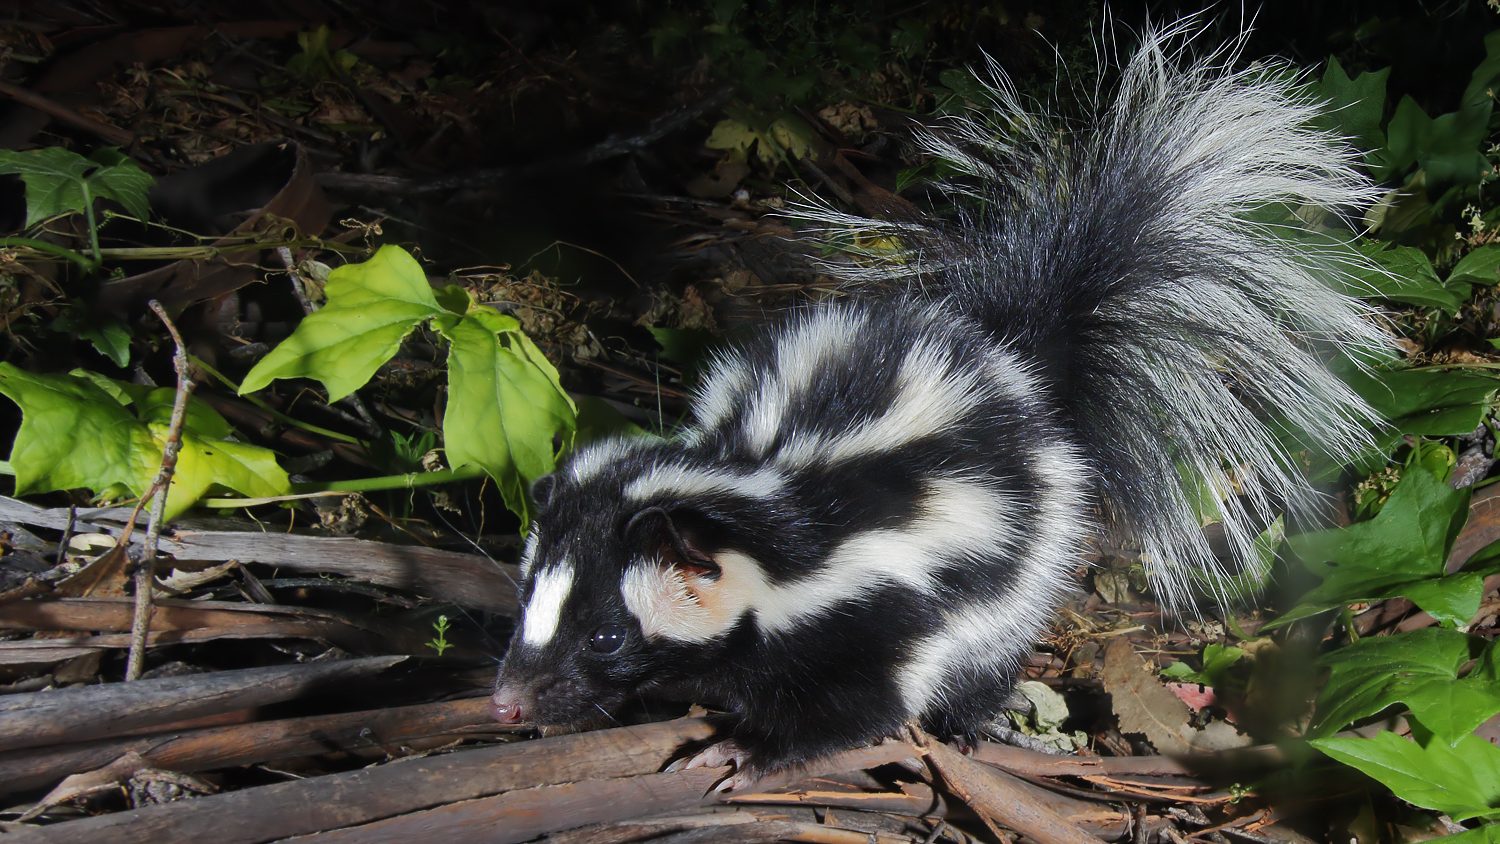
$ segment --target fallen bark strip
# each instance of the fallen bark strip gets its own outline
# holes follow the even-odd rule
[[[186,773],[279,761],[309,755],[379,749],[395,754],[398,746],[422,739],[455,735],[455,731],[480,724],[502,729],[490,719],[487,698],[472,698],[445,702],[253,723],[134,738],[113,739],[56,747],[22,749],[0,754],[0,792],[16,792],[50,786],[66,775],[98,769],[129,753],[136,753],[152,767]]]
[[[1206,753],[1174,756],[1085,757],[1049,754],[991,742],[982,742],[976,749],[974,758],[1018,775],[1038,777],[1120,775],[1176,776],[1197,779],[1210,772],[1274,766],[1285,762],[1282,750],[1270,744]]]
[[[757,803],[767,805],[805,805],[863,811],[902,814],[914,817],[947,817],[947,811],[943,796],[924,784],[905,784],[903,792],[873,792],[826,790],[798,790],[783,794],[757,795],[752,799]],[[1118,838],[1129,832],[1133,820],[1129,812],[1051,792],[1045,788],[1021,781],[1016,781],[1017,794],[1024,794],[1024,802],[1044,807],[1090,835],[1108,839]]]
[[[668,841],[674,844],[690,844],[700,841],[710,844],[735,844],[739,842],[778,841],[823,842],[830,844],[913,844],[913,830],[902,833],[849,828],[841,825],[847,814],[822,813],[821,818],[810,808],[800,812],[773,807],[737,806],[714,808],[698,814],[671,815],[588,826],[546,837],[547,844],[630,844],[641,841]],[[929,822],[937,819],[933,817],[915,819],[907,817],[905,821]],[[949,834],[949,838],[964,841],[968,836]]]
[[[451,803],[534,786],[654,773],[685,744],[710,738],[714,729],[705,719],[686,719],[540,739],[493,747],[468,749],[441,756],[397,762],[345,773],[285,782],[14,832],[6,841],[25,842],[156,844],[163,841],[212,841],[216,844],[250,844],[360,824]]]
[[[367,824],[285,839],[288,844],[408,844],[417,836],[450,844],[517,844],[557,830],[583,825],[613,822],[712,804],[715,798],[704,795],[725,772],[721,769],[694,769],[685,771],[586,781],[510,791],[496,796],[444,805],[430,810]]]
[[[57,689],[0,697],[0,751],[92,740],[151,725],[294,699],[314,689],[325,688],[378,673],[407,659],[401,656],[384,656],[318,663],[237,670],[91,686]]]
[[[970,806],[988,823],[992,820],[1035,840],[1041,844],[1096,844],[1101,839],[1086,833],[1069,819],[1055,811],[1022,782],[1011,775],[984,765],[964,756],[941,742],[919,733],[918,739],[927,751],[927,758],[954,794]]]
[[[487,798],[456,802],[347,829],[325,831],[314,838],[300,839],[308,844],[365,844],[369,842],[410,842],[414,836],[433,837],[443,841],[509,844],[587,824],[605,823],[714,804],[732,795],[709,794],[710,788],[729,772],[723,768],[572,782],[515,790]],[[876,746],[843,752],[813,764],[813,768],[775,775],[755,784],[758,790],[781,787],[820,773],[864,769],[911,758],[915,751],[904,743],[891,742]],[[758,793],[733,796],[738,802],[756,802],[762,795]]]
[[[271,532],[199,530],[180,528],[160,538],[160,551],[181,560],[260,562],[294,570],[338,574],[483,610],[509,615],[516,614],[515,583],[518,576],[514,565],[500,563],[478,555],[417,546],[400,545],[345,537],[325,537]],[[69,523],[69,510],[62,508],[46,509],[0,495],[0,526],[7,522],[64,530]],[[97,532],[119,537],[123,528],[113,520],[129,512],[116,509],[78,510],[75,531]],[[140,537],[132,537],[133,546],[141,543]]]
[[[369,619],[334,611],[293,606],[232,602],[162,599],[155,601],[152,622],[152,644],[163,644],[181,641],[203,641],[218,638],[263,638],[284,636],[317,639],[354,652],[424,654],[430,632],[388,622],[378,625],[369,624]],[[85,598],[35,599],[0,605],[0,629],[125,632],[131,630],[132,608],[129,598]],[[112,638],[106,635],[73,639],[37,640],[41,642],[65,642],[74,646],[118,647]]]

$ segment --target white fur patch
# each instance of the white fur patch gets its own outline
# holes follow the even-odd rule
[[[609,465],[623,458],[648,441],[643,439],[613,438],[599,441],[575,452],[567,462],[567,472],[576,481],[581,483],[586,482],[596,477]]]
[[[757,392],[745,420],[745,434],[750,445],[757,453],[764,454],[784,431],[787,405],[809,388],[817,372],[842,364],[840,360],[857,340],[864,321],[862,314],[843,308],[827,306],[807,313],[778,338],[775,365],[762,375]]]
[[[695,394],[692,409],[697,424],[686,433],[684,437],[695,438],[701,435],[702,431],[715,427],[729,418],[737,407],[744,402],[753,380],[743,362],[736,356],[716,356],[710,365]]]
[[[626,485],[625,496],[631,500],[644,501],[660,497],[673,496],[685,497],[719,493],[755,499],[770,498],[780,493],[787,481],[780,473],[771,469],[763,469],[750,474],[743,474],[690,467],[670,463],[656,466]]]
[[[954,370],[941,344],[930,343],[914,346],[901,361],[894,398],[882,414],[846,433],[812,446],[816,456],[831,462],[846,460],[874,453],[887,452],[942,431],[971,411],[984,399],[984,394],[974,373]],[[786,449],[775,457],[795,464],[808,459],[808,444],[802,442],[797,450]]]
[[[555,635],[561,620],[562,610],[574,582],[574,571],[570,561],[565,560],[558,565],[544,570],[537,576],[524,612],[522,641],[531,646],[545,645]]]
[[[682,642],[704,642],[728,632],[757,599],[769,590],[765,576],[756,560],[738,552],[728,551],[716,556],[715,561],[722,568],[718,577],[687,574],[655,560],[637,561],[627,568],[622,580],[622,593],[627,609],[637,618],[647,639],[665,638]]]

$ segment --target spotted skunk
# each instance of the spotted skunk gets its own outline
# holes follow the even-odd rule
[[[1107,532],[1137,548],[1164,602],[1181,605],[1196,584],[1256,558],[1255,539],[1276,516],[1313,499],[1297,463],[1305,449],[1347,458],[1364,448],[1375,414],[1324,365],[1329,354],[1380,351],[1390,343],[1367,307],[1348,295],[1352,251],[1292,220],[1333,219],[1376,198],[1347,145],[1313,125],[1319,110],[1281,65],[1234,70],[1238,46],[1193,59],[1180,28],[1150,33],[1120,72],[1111,101],[1079,127],[1030,111],[996,67],[979,74],[988,102],[917,137],[947,176],[938,192],[951,211],[916,219],[868,220],[813,206],[799,212],[828,243],[868,253],[833,267],[856,280],[873,275],[905,282],[799,310],[713,362],[695,394],[690,425],[675,440],[611,440],[583,449],[535,487],[536,516],[521,557],[521,618],[498,678],[491,708],[500,721],[595,726],[636,696],[688,697],[733,713],[727,739],[692,762],[739,764],[730,785],[893,733],[912,721],[941,736],[970,736],[995,717],[1088,544]],[[1216,551],[1204,532],[1203,490],[1214,492],[1223,545]]]

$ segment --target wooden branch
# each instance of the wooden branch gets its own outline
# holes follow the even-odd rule
[[[325,537],[269,532],[202,530],[179,526],[172,534],[161,537],[161,551],[180,560],[260,562],[294,570],[337,574],[512,617],[516,612],[515,582],[519,576],[514,565],[497,563],[483,556],[418,546],[400,545],[346,537]],[[44,509],[13,498],[0,496],[0,525],[6,522],[63,530],[68,522],[67,508]],[[120,536],[124,529],[111,518],[122,511],[115,509],[79,509],[77,530]]]
[[[754,802],[763,794],[721,795],[709,792],[728,772],[721,768],[635,776],[627,779],[592,780],[510,791],[493,797],[457,802],[352,828],[322,832],[316,836],[317,844],[340,844],[344,842],[409,841],[413,835],[435,836],[444,841],[471,840],[507,844],[582,825],[613,822],[712,804],[719,801]],[[857,770],[907,759],[915,752],[905,743],[889,742],[882,745],[843,752],[814,763],[812,768],[778,774],[756,784],[757,791],[789,785],[814,773]]]
[[[446,804],[475,799],[517,789],[655,773],[685,744],[710,738],[714,729],[704,719],[679,719],[673,721],[457,751],[451,754],[197,798],[14,832],[8,841],[27,842],[154,844],[164,841],[211,841],[215,844],[249,844],[372,822]],[[708,779],[721,772],[699,770],[692,775]]]
[[[393,656],[216,672],[103,685],[65,688],[0,697],[0,751],[91,740],[116,735],[125,731],[173,721],[275,703],[377,673],[405,661],[407,657]]]
[[[362,750],[394,751],[395,747],[420,740],[455,736],[460,729],[483,725],[498,733],[504,731],[489,715],[488,698],[465,699],[392,708],[277,720],[42,748],[30,748],[0,754],[0,793],[47,787],[66,775],[98,769],[127,754],[136,753],[151,767],[186,773],[264,763],[316,754],[357,753]]]
[[[127,148],[134,144],[136,137],[129,131],[84,115],[75,110],[46,97],[7,82],[0,81],[0,94],[54,118],[94,134],[114,145]]]
[[[1053,755],[990,742],[981,742],[975,751],[974,758],[1020,776],[1038,777],[1124,775],[1172,776],[1197,779],[1206,772],[1244,768],[1264,768],[1285,764],[1285,753],[1274,745],[1262,745],[1215,752],[1176,756],[1086,757],[1071,755]]]
[[[212,601],[188,601],[170,599],[155,601],[149,643],[156,644],[209,641],[221,638],[261,638],[290,637],[319,640],[355,653],[429,655],[430,630],[392,621],[375,623],[367,616],[294,606]],[[127,646],[130,642],[112,634],[132,630],[132,605],[128,598],[65,598],[32,600],[0,605],[0,630],[55,631],[96,631],[100,634],[0,642],[0,664],[34,662],[23,657],[30,651],[40,656],[57,648],[107,649]]]

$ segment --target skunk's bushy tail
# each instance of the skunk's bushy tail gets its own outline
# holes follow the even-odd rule
[[[1196,572],[1226,572],[1203,530],[1202,485],[1218,494],[1223,533],[1236,570],[1257,560],[1256,538],[1282,509],[1304,507],[1312,496],[1296,455],[1303,447],[1335,457],[1352,457],[1367,447],[1375,413],[1325,366],[1329,354],[1380,354],[1392,345],[1371,309],[1346,293],[1357,255],[1342,242],[1312,234],[1311,220],[1340,220],[1378,197],[1344,141],[1312,125],[1320,109],[1283,64],[1236,69],[1237,45],[1197,58],[1187,55],[1192,37],[1181,25],[1148,32],[1091,118],[1072,125],[1028,108],[996,65],[979,74],[988,101],[919,135],[918,144],[949,174],[937,191],[954,208],[925,219],[875,220],[808,205],[797,212],[835,245],[900,243],[899,260],[885,248],[860,260],[829,263],[833,271],[853,280],[904,278],[915,295],[943,299],[980,319],[1001,343],[1032,355],[1054,391],[1053,399],[1094,464],[1105,523],[1140,549],[1160,594],[1169,605],[1183,606]]]

